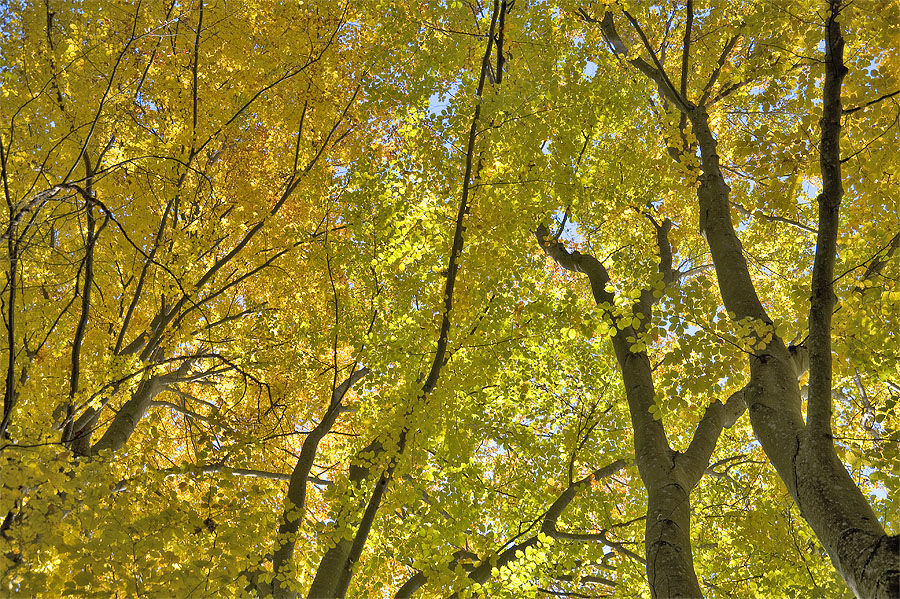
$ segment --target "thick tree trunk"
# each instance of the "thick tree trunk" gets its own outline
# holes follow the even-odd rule
[[[830,318],[833,307],[833,267],[841,192],[839,144],[841,108],[840,85],[845,72],[842,56],[844,44],[837,18],[843,6],[839,0],[830,0],[826,28],[825,78],[820,159],[824,189],[819,198],[820,222],[814,271],[810,320],[810,393],[807,422],[802,421],[802,399],[791,354],[776,334],[750,357],[750,380],[744,393],[755,435],[844,580],[857,596],[884,599],[900,596],[900,549],[897,537],[887,537],[867,501],[837,457],[830,432],[831,406],[831,377]],[[710,248],[723,301],[732,318],[772,324],[756,292],[730,217],[730,190],[721,172],[716,140],[709,126],[709,118],[704,105],[695,105],[673,87],[658,61],[652,64],[637,56],[628,61],[658,85],[659,92],[689,119],[700,150],[702,174],[698,190],[700,231]],[[628,56],[628,48],[617,31],[608,11],[599,25],[617,55]],[[637,28],[631,15],[625,14]]]
[[[796,382],[791,381],[783,358],[768,355],[754,357],[751,362],[751,381],[746,394],[753,429],[763,448],[811,527],[831,558],[838,572],[858,597],[893,598],[899,596],[900,550],[897,537],[887,537],[867,501],[835,453],[833,445],[820,443],[811,435],[800,416],[800,393]]]
[[[151,407],[154,400],[168,386],[187,374],[193,363],[192,359],[186,358],[177,369],[167,374],[153,376],[140,382],[130,398],[123,404],[102,436],[90,449],[90,454],[95,454],[106,449],[116,453],[126,444],[147,411]],[[82,432],[81,442],[89,439],[90,429],[99,414],[97,410],[90,410],[77,422],[75,430]],[[86,447],[83,443],[79,447]]]
[[[130,397],[122,406],[110,425],[101,437],[90,449],[90,453],[95,454],[104,450],[117,451],[124,446],[149,408],[152,402],[165,388],[165,382],[161,376],[156,376],[141,382]],[[84,431],[81,441],[89,439],[89,430],[80,429]],[[93,422],[89,421],[86,426],[92,426]],[[85,443],[80,443],[79,447],[84,447]]]
[[[649,359],[645,353],[632,353],[627,348],[628,331],[619,331],[613,340],[625,386],[634,431],[635,459],[648,499],[644,542],[647,574],[651,595],[654,599],[683,598],[699,598],[703,596],[694,570],[690,536],[690,486],[686,483],[676,460],[677,453],[670,450],[661,421],[655,419],[648,409],[654,404],[655,391]]]
[[[789,352],[780,338],[773,336],[771,343],[751,357],[751,375],[746,394],[753,429],[763,448],[808,522],[827,551],[838,572],[857,596],[883,599],[900,596],[900,554],[897,538],[887,536],[866,499],[836,455],[830,432],[831,405],[830,343],[819,341],[818,356],[811,356],[811,366],[818,364],[819,372],[810,372],[822,388],[817,395],[828,396],[827,401],[811,394],[808,409],[811,419],[805,424],[801,414],[802,400]],[[720,170],[715,139],[709,127],[709,116],[701,106],[688,112],[701,150],[703,176],[698,191],[700,207],[700,228],[709,244],[725,306],[736,319],[751,318],[771,323],[756,293],[730,216],[729,189]],[[839,96],[843,65],[837,50],[843,43],[835,20],[839,3],[833,3],[827,42],[825,107],[826,115],[823,119],[823,152],[838,153],[837,132],[840,110]],[[819,339],[830,336],[830,327],[831,277],[826,270],[827,289],[813,298],[814,304],[823,298],[827,314],[810,320],[810,336]],[[820,240],[817,245],[817,260],[823,251],[829,254],[825,259],[833,262],[833,240]],[[823,169],[823,179],[830,184],[831,193],[840,194],[840,186],[831,180],[836,175]],[[820,217],[836,223],[836,208],[826,206]],[[829,118],[829,109],[833,112],[836,104],[837,115]]]
[[[702,477],[723,428],[731,426],[743,410],[743,392],[737,393],[724,405],[717,401],[712,404],[696,428],[689,448],[683,454],[670,449],[662,422],[654,417],[651,410],[655,402],[655,391],[651,365],[646,352],[632,350],[632,342],[650,323],[654,299],[651,292],[644,292],[633,311],[643,316],[641,328],[635,329],[628,318],[619,321],[611,314],[616,331],[612,341],[624,385],[634,432],[635,461],[648,496],[648,507],[645,530],[645,548],[647,575],[652,597],[656,599],[703,597],[694,569],[690,535],[690,492]],[[588,276],[595,301],[601,305],[615,305],[615,297],[607,288],[610,282],[606,268],[593,256],[567,251],[557,239],[550,239],[548,230],[543,225],[537,229],[537,238],[545,252],[566,270],[584,273]],[[677,276],[671,269],[671,248],[666,237],[670,222],[657,226],[655,222],[660,252],[660,272],[665,282],[672,282]]]
[[[693,566],[690,535],[690,501],[689,494],[684,485],[670,477],[661,486],[648,491],[648,504],[645,531],[645,545],[648,580],[652,597],[661,599],[672,598],[703,597]]]

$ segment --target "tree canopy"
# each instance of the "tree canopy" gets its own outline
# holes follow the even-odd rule
[[[900,3],[895,0],[679,0],[374,2],[174,0],[163,2],[12,0],[0,8],[0,177],[5,208],[0,246],[3,401],[0,429],[0,593],[13,596],[338,597],[894,597],[900,594],[900,207]]]

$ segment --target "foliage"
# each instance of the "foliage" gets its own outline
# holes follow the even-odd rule
[[[343,574],[351,596],[546,595],[649,597],[643,533],[653,488],[631,442],[640,431],[618,351],[647,358],[655,387],[650,413],[673,451],[685,456],[710,414],[747,385],[752,357],[779,338],[800,346],[806,339],[822,185],[819,151],[827,10],[819,2],[768,3],[731,0],[597,3],[501,2],[392,3],[382,2],[49,2],[0,7],[0,143],[4,199],[2,282],[4,404],[0,448],[0,588],[11,595],[226,596],[302,593]],[[900,244],[897,178],[900,3],[856,1],[841,7],[846,66],[840,151],[843,184],[834,279],[832,418],[834,449],[889,535],[900,533],[900,411]],[[719,427],[690,498],[690,546],[701,590],[710,597],[853,596],[743,414],[731,427]],[[687,97],[706,99],[743,255],[771,322],[734,313],[721,298],[722,270],[700,229],[698,131],[632,62],[643,55],[641,35]],[[550,237],[574,257],[595,256],[608,276],[601,301],[593,282],[551,254]],[[617,55],[602,23],[613,16],[631,50]],[[328,570],[340,553],[349,573]]]

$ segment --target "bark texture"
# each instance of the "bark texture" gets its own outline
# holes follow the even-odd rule
[[[653,296],[651,290],[644,290],[633,311],[641,316],[641,326],[636,329],[630,319],[618,320],[609,312],[616,330],[612,342],[624,384],[634,433],[635,461],[648,496],[644,543],[647,574],[652,598],[689,598],[703,597],[694,569],[690,536],[690,493],[703,476],[722,429],[732,425],[744,409],[743,391],[736,393],[724,404],[717,401],[712,404],[696,428],[689,448],[682,453],[671,450],[662,422],[655,418],[651,410],[655,402],[655,391],[651,365],[646,352],[634,350],[632,340],[648,327],[652,316]],[[611,282],[606,268],[594,256],[569,251],[555,238],[550,238],[548,230],[542,225],[535,233],[544,252],[566,270],[587,274],[596,304],[611,306],[615,304],[615,297],[607,288]],[[672,271],[672,252],[666,235],[671,225],[668,221],[659,224],[651,220],[656,229],[660,258],[660,273],[665,283],[674,283],[680,274]]]
[[[886,599],[900,596],[900,545],[896,536],[887,537],[873,510],[836,455],[831,434],[831,317],[836,303],[832,286],[841,197],[840,146],[841,82],[847,70],[843,63],[844,43],[838,18],[843,7],[839,0],[828,2],[825,29],[825,78],[821,126],[820,163],[824,188],[818,199],[819,225],[811,294],[809,363],[810,384],[807,422],[802,418],[802,398],[791,353],[778,335],[750,357],[750,379],[744,393],[755,435],[841,576],[858,597]],[[750,318],[771,324],[750,277],[742,247],[731,220],[729,187],[723,175],[706,105],[695,105],[675,90],[660,66],[636,57],[629,62],[656,83],[661,94],[688,117],[700,150],[702,174],[698,185],[699,229],[709,244],[724,305],[736,320]],[[611,13],[607,13],[600,26],[617,54],[627,55],[627,46],[614,27]]]

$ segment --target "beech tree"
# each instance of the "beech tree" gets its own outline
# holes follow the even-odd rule
[[[13,2],[0,11],[0,172],[6,206],[2,294],[4,399],[0,432],[2,587],[6,595],[251,596],[893,597],[900,594],[900,544],[898,540],[900,223],[896,189],[900,138],[900,6],[895,2],[698,0],[562,3],[501,0],[436,3],[326,2],[49,2]]]

